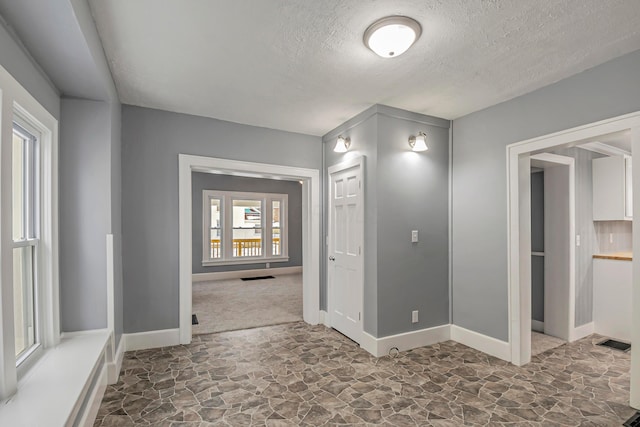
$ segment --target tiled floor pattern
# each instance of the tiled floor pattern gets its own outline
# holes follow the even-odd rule
[[[154,426],[231,426],[252,425],[273,426],[318,425],[456,426],[471,425],[550,426],[619,426],[636,411],[628,407],[630,355],[594,345],[603,337],[594,336],[540,354],[527,367],[517,367],[451,341],[402,353],[396,358],[374,358],[338,333],[322,326],[310,326],[301,322],[249,330],[197,336],[190,345],[126,353],[120,381],[107,389],[95,426],[149,425]]]
[[[533,331],[531,333],[531,355],[533,356],[538,355],[549,350],[561,346],[567,342],[563,340],[549,335]]]

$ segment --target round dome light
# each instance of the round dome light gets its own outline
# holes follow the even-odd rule
[[[368,27],[364,34],[364,41],[365,45],[378,55],[384,58],[392,58],[400,55],[410,48],[421,35],[421,27],[419,23],[411,18],[403,16],[390,16],[381,19],[375,22]]]

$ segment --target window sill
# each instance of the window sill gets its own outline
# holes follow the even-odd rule
[[[218,266],[233,265],[238,265],[259,264],[264,263],[285,262],[289,262],[289,256],[283,257],[248,257],[240,259],[226,260],[217,261],[203,260],[201,265],[204,267]]]
[[[104,357],[105,348],[110,334],[104,330],[99,332],[63,337],[59,345],[45,350],[41,358],[26,374],[18,384],[18,391],[10,398],[0,403],[0,425],[17,427],[38,426],[61,426],[74,424],[91,385],[91,381],[100,362]]]

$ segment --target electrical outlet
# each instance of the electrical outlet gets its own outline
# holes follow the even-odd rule
[[[418,310],[414,310],[413,312],[412,310],[412,323],[418,323]]]
[[[613,243],[613,233],[609,233],[609,243]]]
[[[578,246],[579,247],[581,243],[581,240],[580,235],[576,235],[576,246]]]
[[[412,230],[411,235],[411,242],[414,243],[418,242],[418,230]]]

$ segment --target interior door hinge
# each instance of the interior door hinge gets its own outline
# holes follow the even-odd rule
[[[361,319],[361,312],[359,312],[359,322]]]

